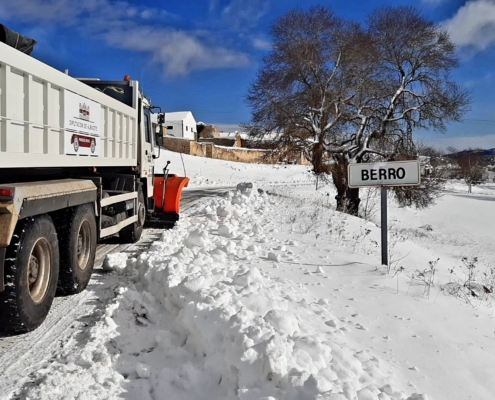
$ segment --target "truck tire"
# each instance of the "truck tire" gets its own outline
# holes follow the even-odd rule
[[[67,219],[69,222],[61,223],[58,227],[59,231],[60,253],[60,269],[57,294],[67,295],[81,292],[85,289],[90,279],[93,270],[97,241],[97,231],[95,214],[92,205],[86,204],[77,207],[69,214]]]
[[[134,223],[123,228],[119,233],[120,241],[123,243],[134,243],[140,240],[143,229],[146,217],[146,210],[144,197],[143,193],[141,189],[139,189],[138,194],[138,211],[137,209],[138,220]]]
[[[0,331],[17,332],[26,332],[36,329],[45,319],[50,309],[56,292],[59,269],[59,246],[55,227],[49,215],[42,215],[20,221],[17,226],[10,245],[7,249],[4,267],[5,271],[5,290],[0,293]]]

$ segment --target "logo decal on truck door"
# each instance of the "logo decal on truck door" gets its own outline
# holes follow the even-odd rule
[[[65,154],[80,155],[99,156],[101,128],[101,105],[96,102],[65,89],[64,92],[64,125],[65,133],[64,146]]]
[[[81,148],[89,148],[91,153],[94,154],[96,150],[96,141],[98,138],[83,135],[79,134],[73,134],[71,138],[71,143],[73,147],[75,153],[78,153]]]
[[[88,121],[90,120],[90,107],[84,103],[79,103],[79,118],[83,120]]]
[[[66,130],[65,135],[65,154],[74,155],[99,156],[101,139],[99,137],[95,137],[78,133],[74,133]]]

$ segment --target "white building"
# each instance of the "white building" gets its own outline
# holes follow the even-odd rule
[[[196,121],[191,111],[185,111],[183,112],[165,112],[165,126],[167,129],[167,136],[187,138],[188,139],[194,140],[196,136],[197,129],[196,125]]]

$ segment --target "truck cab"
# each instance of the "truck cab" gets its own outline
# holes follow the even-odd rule
[[[137,152],[138,156],[138,160],[136,168],[143,185],[145,198],[150,198],[153,193],[154,181],[154,160],[155,136],[152,130],[151,116],[153,108],[148,100],[143,93],[142,87],[138,81],[131,80],[127,74],[122,81],[102,81],[98,79],[88,79],[78,78],[81,82],[137,110],[138,115],[138,119],[137,123],[139,128],[137,133],[139,136]]]

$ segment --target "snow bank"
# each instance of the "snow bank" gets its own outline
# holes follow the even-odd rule
[[[105,264],[132,282],[128,288],[116,288],[114,301],[106,308],[104,317],[89,331],[88,345],[54,364],[38,385],[28,390],[26,398],[57,398],[98,399],[122,397],[136,399],[250,399],[406,400],[427,400],[428,396],[415,394],[409,396],[395,387],[390,367],[369,351],[355,351],[346,341],[346,332],[332,312],[332,303],[327,299],[311,300],[306,290],[285,279],[272,277],[265,269],[298,245],[294,240],[277,241],[277,229],[268,230],[270,215],[280,205],[279,201],[250,184],[241,184],[224,198],[211,198],[204,201],[174,229],[163,233],[161,240],[154,242],[150,249],[134,260],[114,254]],[[265,243],[270,243],[271,252],[261,249]]]

